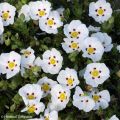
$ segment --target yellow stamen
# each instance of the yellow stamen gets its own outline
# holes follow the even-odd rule
[[[48,25],[50,26],[54,25],[54,21],[49,19],[47,22]]]
[[[86,49],[88,50],[86,51],[90,54],[93,54],[95,50],[93,50],[95,49],[90,47]]]
[[[32,53],[30,52],[26,50],[26,52],[25,50],[23,54],[26,56],[28,56]]]
[[[14,69],[15,65],[15,63],[13,62],[9,62],[8,65],[9,69]]]
[[[50,64],[54,65],[55,63],[56,65],[56,60],[53,58],[50,59]]]
[[[45,16],[45,12],[46,11],[43,10],[39,11],[39,16]]]
[[[36,109],[34,105],[30,106],[28,108],[28,113],[34,113]]]
[[[72,38],[77,38],[77,37],[79,33],[75,31],[73,32],[71,32],[71,34]]]
[[[9,13],[8,12],[4,12],[2,16],[3,19],[7,20],[9,17]]]
[[[104,10],[101,8],[97,10],[98,14],[99,15],[103,15],[104,14]]]
[[[93,98],[96,103],[100,98],[98,95],[94,95]]]
[[[59,99],[62,101],[66,100],[66,97],[67,99],[66,93],[60,93]]]
[[[71,48],[76,49],[78,48],[78,44],[74,42],[71,44]]]
[[[35,96],[33,95],[28,95],[27,98],[31,100],[35,99]]]
[[[46,83],[47,84],[43,84],[41,88],[43,89],[41,90],[44,90],[46,92],[50,90],[50,86]]]
[[[99,71],[97,70],[93,70],[91,73],[92,76],[94,77],[98,77],[99,75]]]
[[[49,120],[49,116],[45,116],[45,119],[43,120]]]
[[[69,86],[73,85],[74,80],[72,78],[68,78],[67,83]]]

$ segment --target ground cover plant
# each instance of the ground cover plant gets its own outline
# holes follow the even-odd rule
[[[120,39],[120,0],[44,0],[1,0],[0,3],[0,120],[13,120],[15,119],[20,120],[119,120],[120,116]]]

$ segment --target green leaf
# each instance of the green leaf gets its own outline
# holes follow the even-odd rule
[[[75,62],[76,60],[76,58],[79,53],[78,52],[74,52],[70,54],[68,55],[70,56],[68,56],[71,62]]]
[[[20,95],[18,94],[16,94],[12,100],[14,103],[14,104],[18,105],[23,101]]]
[[[63,20],[67,21],[69,19],[70,13],[70,9],[68,8],[64,10],[63,14],[64,16]]]
[[[111,17],[110,19],[102,24],[101,29],[103,32],[107,32],[107,33],[111,32],[114,25],[114,17]]]

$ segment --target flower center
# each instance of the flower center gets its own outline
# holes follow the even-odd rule
[[[32,53],[30,52],[26,50],[26,52],[25,50],[23,54],[26,56],[28,56]]]
[[[92,76],[94,77],[98,77],[99,75],[99,71],[97,70],[93,70],[91,73]]]
[[[50,20],[50,18],[47,22],[48,25],[50,26],[54,25],[54,20]]]
[[[35,96],[33,95],[28,95],[27,98],[31,100],[35,99]]]
[[[97,10],[98,15],[103,15],[104,14],[104,10],[101,8]]]
[[[4,12],[2,16],[3,20],[4,18],[5,20],[9,18],[9,13],[8,12]]]
[[[78,32],[74,31],[72,32],[71,33],[72,38],[78,38],[76,37],[80,34]]]
[[[43,10],[39,11],[39,16],[45,16],[45,12],[46,11]]]
[[[69,86],[72,86],[74,81],[72,78],[68,78],[67,83]]]
[[[56,60],[53,58],[50,59],[50,64],[54,65],[55,63],[56,65]]]
[[[13,62],[9,62],[8,65],[9,69],[13,69],[14,68],[16,64]]]
[[[50,86],[46,83],[47,84],[43,84],[41,88],[43,89],[41,90],[44,90],[46,92],[50,90]]]
[[[93,98],[95,102],[99,101],[100,97],[98,95],[94,95]]]
[[[58,98],[58,99],[62,100],[60,101],[62,102],[67,99],[66,92],[62,92],[62,94],[60,91],[60,94]]]
[[[88,48],[87,49],[88,54],[93,54],[95,50],[93,49],[95,48],[90,47]]]
[[[46,118],[43,120],[49,120],[49,116],[45,116],[44,118]]]
[[[28,107],[28,112],[30,113],[34,113],[36,109],[35,106],[36,105],[33,105]]]
[[[78,44],[74,42],[71,44],[71,48],[75,49],[78,48]]]

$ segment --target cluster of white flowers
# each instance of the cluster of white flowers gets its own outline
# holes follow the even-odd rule
[[[86,112],[88,112],[92,110],[96,110],[101,108],[104,109],[108,107],[109,105],[110,99],[110,95],[108,91],[109,90],[103,90],[99,92],[97,88],[96,87],[101,84],[110,77],[110,72],[106,65],[103,63],[92,63],[87,65],[84,75],[84,78],[87,84],[91,86],[92,90],[88,92],[83,92],[81,88],[78,86],[80,82],[77,73],[75,69],[67,68],[64,69],[66,70],[59,70],[62,68],[62,64],[63,58],[60,53],[60,52],[53,48],[44,52],[42,58],[38,57],[35,60],[34,50],[29,47],[30,48],[24,49],[26,50],[21,50],[22,55],[21,56],[21,69],[22,75],[26,71],[22,70],[26,68],[29,69],[35,65],[41,67],[44,72],[47,73],[54,74],[58,74],[57,79],[56,77],[57,82],[47,77],[44,77],[38,80],[39,81],[35,84],[28,84],[19,89],[19,93],[23,100],[26,106],[22,111],[23,112],[27,111],[29,113],[34,113],[39,114],[39,113],[44,111],[45,107],[45,105],[41,102],[40,101],[41,99],[50,95],[51,97],[46,107],[45,114],[45,116],[50,117],[54,117],[50,115],[55,113],[55,118],[50,118],[56,120],[58,119],[58,111],[65,109],[70,99],[71,91],[74,87],[76,89],[74,94],[73,97],[73,105],[82,110]],[[42,117],[39,118],[45,120],[48,118],[40,116]]]
[[[73,105],[75,106],[80,110],[82,110],[86,112],[90,112],[92,110],[97,110],[101,108],[104,109],[108,107],[109,105],[110,99],[110,95],[108,91],[109,90],[105,90],[98,92],[98,89],[93,89],[92,91],[88,92],[83,92],[81,88],[77,86],[75,92],[75,94],[73,96]]]
[[[40,118],[36,118],[33,120],[58,120],[58,112],[66,108],[71,96],[71,90],[75,88],[75,92],[73,96],[73,105],[79,109],[89,113],[92,110],[105,109],[109,106],[110,98],[110,94],[108,90],[103,90],[99,92],[97,87],[105,82],[110,76],[110,71],[104,63],[100,63],[104,52],[110,52],[113,46],[111,37],[106,33],[100,32],[100,28],[91,26],[88,27],[79,20],[73,20],[68,24],[64,25],[64,32],[66,38],[64,38],[62,44],[61,42],[62,47],[66,53],[71,53],[75,51],[79,52],[82,51],[82,56],[85,58],[91,59],[93,63],[88,64],[85,69],[84,75],[85,83],[92,88],[88,91],[84,91],[79,87],[80,82],[79,77],[76,70],[68,67],[62,70],[63,60],[64,60],[61,53],[57,49],[53,48],[49,50],[47,50],[43,53],[42,58],[35,56],[35,51],[30,47],[27,48],[20,51],[20,54],[13,51],[9,53],[2,53],[0,56],[0,74],[6,74],[6,78],[8,79],[14,76],[21,71],[21,76],[24,76],[26,69],[30,69],[38,67],[42,69],[44,73],[54,74],[58,74],[56,78],[56,81],[51,79],[46,76],[38,80],[38,82],[33,84],[27,84],[19,89],[19,94],[22,98],[25,104],[25,108],[20,112],[36,113],[37,115],[41,112],[44,112],[44,116],[40,116]],[[24,21],[28,22],[30,19],[39,21],[39,26],[41,30],[46,32],[50,34],[52,33],[54,34],[58,33],[58,28],[63,26],[63,22],[62,21],[64,8],[60,8],[56,10],[52,10],[51,3],[45,0],[31,2],[27,5],[28,4],[24,4],[19,12],[19,18],[23,13],[25,17]],[[99,0],[96,2],[92,2],[89,6],[89,16],[93,17],[97,22],[102,23],[106,21],[110,18],[112,14],[112,10],[110,4],[104,0]],[[14,19],[16,8],[8,3],[0,3],[0,36],[4,30],[3,26],[7,26],[14,23]],[[46,106],[41,100],[42,99],[50,96],[49,102]],[[116,115],[109,119],[112,120],[117,120]],[[34,75],[38,75],[38,71],[33,71]],[[119,47],[118,45],[117,49],[120,50]],[[94,32],[91,34],[88,32]]]
[[[39,26],[41,30],[51,34],[51,33],[55,34],[58,33],[57,27],[58,28],[62,26],[63,26],[62,17],[63,17],[63,13],[64,9],[62,8],[60,8],[56,10],[50,10],[52,9],[51,4],[51,3],[45,0],[41,0],[41,1],[30,2],[27,6],[27,4],[23,5],[20,11],[19,12],[18,17],[19,17],[23,14],[25,16],[25,20],[24,21],[28,22],[30,19],[35,20],[39,20]],[[14,19],[16,12],[16,8],[8,3],[6,2],[2,2],[4,3],[0,3],[0,35],[2,34],[4,30],[4,26],[7,26],[14,23]]]
[[[54,112],[55,116],[51,116],[48,113],[46,117],[54,117],[56,118],[51,118],[51,120],[58,120],[58,111],[63,110],[66,106],[69,101],[70,97],[71,89],[76,87],[79,83],[79,82],[78,78],[77,73],[74,69],[66,68],[65,70],[61,70],[58,75],[57,78],[57,82],[53,80],[48,78],[49,77],[44,77],[38,80],[39,81],[35,84],[27,84],[21,88],[20,87],[19,93],[21,97],[22,97],[24,102],[26,106],[25,109],[22,110],[22,112],[24,112],[26,111],[30,113],[34,113],[39,114],[39,113],[44,111],[45,107],[45,106],[41,101],[40,103],[41,98],[48,97],[46,96],[51,95],[51,98],[47,106],[47,110],[46,108],[45,112],[46,110],[50,112],[52,115]],[[50,57],[46,57],[46,59],[47,63],[46,65],[48,68],[50,59],[47,59]],[[48,51],[49,53],[49,55],[51,55],[50,52],[52,51]],[[28,47],[27,51],[29,49]],[[53,49],[51,50],[56,50],[54,49]],[[41,59],[40,62],[42,62]],[[54,68],[52,69],[57,69],[55,68]],[[45,62],[44,60],[43,63]],[[28,57],[27,58],[28,60]],[[41,118],[42,120],[42,117]]]
[[[66,52],[67,53],[71,53],[75,51],[76,51],[80,52],[82,49],[83,55],[83,57],[86,57],[92,59],[92,61],[97,62],[95,61],[100,61],[102,57],[104,52],[110,52],[113,46],[111,37],[106,33],[104,33],[100,32],[100,28],[98,27],[89,26],[88,29],[85,24],[81,23],[81,21],[79,20],[73,20],[68,24],[64,25],[64,34],[65,34],[67,38],[64,38],[64,42],[62,43],[62,47]],[[89,15],[93,17],[96,21],[101,23],[106,21],[111,17],[112,11],[112,10],[109,3],[108,3],[104,0],[98,0],[96,3],[92,2],[89,7]],[[92,36],[89,36],[89,31],[92,32],[97,32],[90,35]]]
[[[39,26],[41,30],[46,32],[50,34],[52,33],[54,34],[58,33],[58,28],[64,25],[62,21],[64,8],[60,8],[56,10],[52,10],[52,8],[51,3],[45,0],[42,0],[40,1],[29,2],[28,4],[23,5],[19,12],[18,17],[19,17],[23,14],[25,17],[24,21],[28,22],[30,19],[35,20],[39,20]],[[106,0],[97,0],[99,1],[90,3],[89,8],[89,16],[93,17],[97,22],[102,23],[106,21],[111,17],[112,13],[112,9],[110,3],[106,2]],[[4,27],[2,26],[7,26],[14,23],[14,20],[16,9],[15,7],[6,2],[2,2],[4,3],[0,3],[0,34],[2,34],[4,30]],[[88,33],[87,29],[86,31],[86,26],[83,26],[85,25],[81,23],[81,26],[79,22],[79,21],[75,23],[71,21],[70,25],[66,25],[64,29],[65,35],[69,38],[78,38],[82,39],[84,36],[85,38]],[[67,48],[70,43],[65,41],[64,48],[65,49]],[[79,52],[81,50],[77,48],[76,48]],[[81,27],[83,27],[82,30],[81,32]],[[75,43],[79,44],[77,41]],[[67,51],[70,52],[71,52],[71,50]],[[75,48],[70,48],[73,49]],[[74,29],[75,28],[77,29]]]
[[[78,20],[74,20],[72,21],[70,22],[72,23],[64,25],[64,34],[65,34],[67,38],[64,39],[64,43],[62,43],[62,45],[63,49],[67,52],[65,53],[70,53],[74,51],[81,51],[81,44],[84,39],[88,36],[89,32],[85,24],[81,23],[82,22]]]
[[[27,84],[21,88],[19,90],[20,97],[21,95],[26,106],[21,112],[25,112],[27,111],[29,113],[36,113],[37,115],[41,112],[43,112],[45,108],[45,106],[41,101],[40,103],[41,98],[45,96],[49,93],[50,93],[51,89],[53,89],[56,85],[57,83],[56,82],[52,80],[47,78],[48,77],[46,77],[42,78],[42,79],[37,82],[39,83],[33,84]],[[58,120],[58,112],[56,110],[50,111],[50,109],[46,109],[45,111],[44,118],[42,115],[41,118],[38,119],[42,120]]]
[[[52,33],[54,34],[58,33],[58,28],[62,26],[63,26],[63,22],[62,22],[61,18],[63,14],[64,9],[62,8],[61,8],[57,10],[50,10],[52,9],[51,4],[50,2],[43,0],[39,1],[31,2],[27,5],[28,4],[23,5],[19,13],[19,17],[22,13],[23,15],[24,13],[25,19],[26,22],[30,20],[30,19],[35,20],[39,20],[39,26],[41,30],[46,32],[50,34]]]
[[[65,34],[67,38],[64,38],[64,42],[62,43],[60,44],[62,44],[62,48],[67,52],[65,53],[71,53],[75,51],[76,51],[80,52],[82,49],[83,55],[81,56],[92,59],[92,61],[97,62],[95,61],[100,61],[102,57],[104,52],[108,52],[111,51],[111,50],[113,46],[111,37],[106,33],[99,32],[99,30],[95,29],[94,28],[94,27],[91,28],[88,29],[85,24],[81,23],[82,22],[78,20],[74,20],[69,24],[64,25],[64,34]],[[90,38],[89,36],[89,29],[90,29],[90,31],[98,31],[98,32],[91,34]]]

